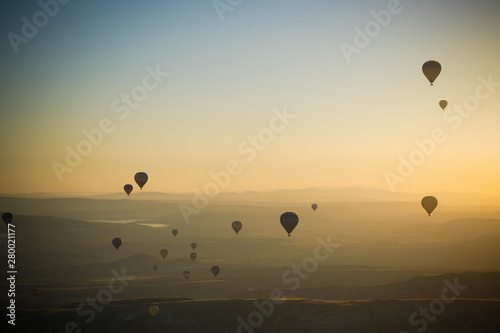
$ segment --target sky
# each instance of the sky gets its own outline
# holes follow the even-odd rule
[[[468,1],[446,0],[337,1],[273,0],[170,1],[148,0],[73,1],[55,6],[54,0],[41,1],[52,15],[44,14],[38,1],[6,1],[2,5],[0,55],[3,69],[0,132],[0,193],[71,192],[118,192],[128,183],[134,184],[134,174],[142,170],[150,176],[144,191],[191,192],[212,182],[211,172],[223,178],[230,164],[229,182],[219,184],[221,192],[326,186],[364,186],[404,192],[469,192],[499,194],[500,142],[500,42],[500,2],[493,0]],[[439,61],[443,69],[432,87],[422,72],[422,65],[429,60]],[[449,101],[444,112],[437,103],[442,99]],[[93,143],[84,135],[92,132]]]

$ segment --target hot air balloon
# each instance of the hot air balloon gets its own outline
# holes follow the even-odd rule
[[[142,172],[137,172],[139,173],[136,173],[134,178],[136,182],[142,191],[142,188],[146,183],[148,180],[148,176],[146,173]]]
[[[439,105],[443,110],[444,112],[444,110],[448,104],[449,103],[445,100],[441,100],[439,103]]]
[[[39,289],[37,288],[33,289],[32,288],[31,293],[32,297],[35,298],[37,297],[39,293]]]
[[[211,271],[215,278],[216,276],[217,278],[217,276],[220,272],[220,267],[218,266],[212,266],[211,269]]]
[[[153,305],[151,306],[150,306],[148,310],[150,315],[153,317],[154,317],[159,313],[159,309],[158,306]]]
[[[291,212],[286,212],[281,215],[280,220],[281,224],[288,234],[290,238],[290,234],[298,224],[298,217],[295,213]]]
[[[242,223],[239,221],[236,221],[232,222],[232,228],[235,232],[237,236],[238,234],[238,233],[242,228]]]
[[[132,191],[133,190],[133,186],[131,184],[127,184],[124,186],[124,190],[127,194],[129,197],[129,195]]]
[[[191,247],[194,251],[196,249],[197,245],[194,241],[192,244],[191,242]]]
[[[118,249],[122,244],[122,240],[121,239],[117,237],[118,238],[114,238],[112,241],[113,246],[116,248],[117,251]]]
[[[8,224],[13,220],[13,216],[12,214],[7,212],[2,215],[2,220],[7,224]]]
[[[422,67],[422,70],[424,74],[429,81],[432,87],[433,83],[440,73],[441,71],[441,65],[436,61],[431,60],[424,63]]]
[[[189,279],[190,275],[190,271],[185,271],[184,270],[183,275],[186,280]]]
[[[174,237],[178,234],[178,230],[177,229],[173,229],[172,232],[172,233],[174,236]]]
[[[194,252],[193,251],[190,255],[191,260],[193,261],[197,258],[197,254]]]
[[[154,264],[153,267],[154,271],[158,271],[156,270],[160,267],[156,264]]]
[[[312,204],[311,206],[314,212],[315,210],[316,212],[317,206],[318,208],[317,204]]]
[[[437,206],[438,202],[436,198],[432,196],[427,196],[422,199],[421,203],[423,207],[427,212],[430,217],[432,212]]]
[[[160,253],[163,258],[164,260],[165,258],[168,254],[168,250],[166,249],[162,249],[161,248]]]

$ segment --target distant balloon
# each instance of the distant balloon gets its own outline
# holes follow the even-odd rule
[[[160,253],[163,258],[164,260],[165,258],[168,254],[168,250],[166,249],[162,249],[161,248]]]
[[[444,112],[444,110],[448,104],[449,103],[445,100],[441,100],[439,103],[439,105],[443,110]]]
[[[424,74],[429,81],[432,87],[433,83],[440,73],[441,71],[441,65],[436,61],[432,61],[432,60],[424,63],[422,67],[422,70]]]
[[[146,173],[142,172],[137,172],[139,173],[136,173],[134,178],[136,182],[142,191],[142,188],[146,183],[148,180],[148,176]]]
[[[427,196],[422,199],[421,203],[423,207],[427,212],[430,217],[432,212],[436,207],[437,207],[438,203],[437,199],[435,197],[431,196]]]
[[[160,267],[156,264],[154,264],[153,267],[154,271],[158,271],[156,270]]]
[[[314,212],[315,210],[316,212],[317,207],[318,208],[317,204],[312,204],[311,206]]]
[[[194,241],[192,244],[191,242],[191,247],[194,251],[196,249],[197,245]]]
[[[289,238],[290,237],[290,233],[294,230],[297,225],[299,220],[297,215],[295,213],[291,212],[286,212],[281,215],[280,220],[281,224],[288,234]]]
[[[133,188],[134,187],[130,184],[126,184],[124,187],[124,190],[127,194],[128,195],[132,192]]]
[[[151,306],[150,306],[148,310],[150,315],[153,317],[154,317],[159,313],[159,309],[158,306],[153,306],[155,305]]]
[[[178,234],[178,230],[177,229],[173,229],[172,232],[172,233],[174,236],[174,237]]]
[[[39,293],[39,289],[37,288],[33,289],[32,288],[31,293],[32,297],[35,298],[37,297]]]
[[[190,275],[190,271],[185,271],[184,270],[183,275],[186,280],[189,279]]]
[[[2,215],[2,220],[7,224],[8,224],[13,220],[13,216],[12,214],[7,212]]]
[[[218,266],[212,266],[211,269],[211,271],[215,278],[216,276],[217,278],[217,276],[220,272],[220,267]]]
[[[237,236],[238,234],[238,233],[242,228],[242,223],[239,221],[236,221],[232,222],[232,228],[236,233]]]
[[[113,246],[116,248],[117,251],[118,249],[122,244],[122,240],[121,239],[117,237],[118,238],[114,238],[112,241]]]
[[[197,254],[194,252],[193,251],[190,255],[191,260],[193,261],[197,258]]]

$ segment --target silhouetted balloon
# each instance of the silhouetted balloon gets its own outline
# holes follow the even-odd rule
[[[439,103],[440,107],[444,110],[448,104],[449,103],[445,100],[441,100]]]
[[[150,306],[148,310],[150,315],[153,317],[154,317],[159,313],[159,309],[158,306],[153,306],[155,305],[151,306]]]
[[[142,188],[146,183],[148,180],[148,176],[146,173],[142,172],[137,172],[139,173],[136,173],[134,178],[136,182],[142,191]]]
[[[126,184],[124,187],[124,190],[127,194],[128,195],[132,192],[133,188],[134,187],[130,184]]]
[[[160,267],[156,264],[154,264],[153,267],[154,271],[158,271],[156,270]]]
[[[237,236],[238,234],[238,233],[242,228],[242,223],[239,221],[236,221],[232,222],[232,228],[235,232]]]
[[[2,215],[2,220],[7,224],[8,224],[13,220],[13,216],[12,214],[7,212]]]
[[[35,298],[37,297],[39,293],[39,289],[37,288],[33,289],[32,288],[31,293],[32,297]]]
[[[193,251],[190,255],[191,260],[193,261],[197,258],[197,254],[194,252]]]
[[[191,247],[193,250],[196,249],[197,245],[194,241],[192,244],[191,242]]]
[[[312,204],[311,206],[314,212],[315,210],[316,212],[317,206],[318,208],[317,204]]]
[[[290,234],[298,224],[298,217],[295,213],[291,212],[286,212],[281,215],[280,220],[281,224],[288,234],[290,238]]]
[[[212,266],[211,269],[212,274],[216,277],[217,277],[217,276],[220,272],[220,267],[218,266]]]
[[[163,258],[164,260],[165,258],[168,254],[168,250],[166,249],[162,249],[161,248],[160,253]]]
[[[173,229],[172,232],[172,233],[174,236],[174,237],[178,234],[178,230],[177,229]]]
[[[429,81],[432,87],[433,83],[440,73],[441,71],[441,65],[436,61],[431,60],[424,63],[422,67],[422,70],[424,74]]]
[[[122,240],[121,239],[117,237],[118,238],[114,238],[112,241],[113,246],[116,248],[117,251],[118,249],[122,244]]]
[[[190,275],[190,271],[185,271],[184,270],[183,275],[186,280],[189,279]]]
[[[423,207],[427,212],[430,217],[432,212],[436,207],[437,207],[438,203],[437,199],[435,197],[431,196],[427,196],[422,199],[421,203]]]

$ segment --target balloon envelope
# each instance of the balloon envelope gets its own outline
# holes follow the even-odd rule
[[[197,258],[197,254],[193,252],[190,254],[191,261],[192,260],[193,261]]]
[[[13,217],[13,215],[12,214],[7,212],[2,215],[2,220],[7,224],[8,224],[12,221]]]
[[[137,172],[139,173],[136,173],[134,178],[136,182],[142,191],[142,188],[146,183],[148,180],[148,176],[146,173],[142,172]]]
[[[153,305],[154,306],[150,306],[148,310],[150,315],[153,317],[154,317],[159,313],[159,309],[158,307]]]
[[[445,100],[441,100],[439,103],[440,107],[444,110],[448,104],[449,103]]]
[[[156,265],[155,263],[153,266],[154,271],[157,271],[158,267],[157,263]]]
[[[437,199],[435,197],[431,196],[427,196],[422,199],[421,203],[423,207],[427,212],[430,217],[432,212],[436,207],[437,207],[438,203]]]
[[[286,212],[281,215],[280,220],[281,224],[288,234],[290,238],[290,234],[298,224],[298,217],[295,213],[291,212]]]
[[[311,206],[314,212],[316,210],[318,206],[316,205],[318,204],[312,204]]]
[[[429,81],[432,87],[433,83],[440,73],[441,71],[441,65],[436,61],[431,60],[424,63],[422,67],[422,70],[424,74]]]
[[[194,241],[192,244],[191,242],[191,247],[193,250],[196,249],[197,245]]]
[[[133,188],[134,187],[130,184],[126,184],[124,187],[124,190],[127,194],[128,195],[132,192]]]
[[[236,221],[232,222],[232,228],[235,232],[237,236],[238,234],[238,233],[242,228],[242,223],[239,221]]]
[[[211,269],[212,274],[216,277],[217,277],[217,276],[220,272],[220,267],[218,266],[212,266]]]
[[[178,230],[177,229],[173,229],[172,232],[172,233],[174,236],[174,237],[178,234]]]
[[[190,276],[190,271],[184,271],[183,274],[184,278],[187,280]]]
[[[166,249],[162,249],[161,248],[160,253],[163,258],[164,260],[165,258],[168,254],[168,250]]]
[[[113,246],[116,248],[117,251],[118,249],[122,244],[122,240],[121,239],[117,237],[118,238],[114,238],[112,241]]]

